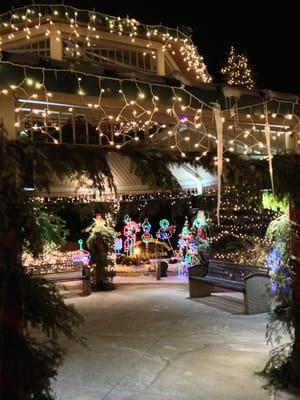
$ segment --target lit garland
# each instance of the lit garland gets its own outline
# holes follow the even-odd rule
[[[41,4],[43,5],[33,5],[16,9],[10,12],[5,13],[0,16],[0,26],[5,32],[0,43],[0,47],[4,42],[16,40],[16,36],[18,32],[23,30],[28,41],[35,35],[38,30],[44,31],[44,35],[47,39],[53,31],[56,32],[56,42],[62,41],[61,22],[68,24],[69,29],[67,38],[75,50],[76,56],[81,56],[80,47],[80,41],[84,42],[89,49],[101,39],[102,33],[107,31],[111,34],[128,37],[130,43],[134,43],[137,39],[141,38],[145,40],[147,50],[143,53],[144,57],[148,52],[154,60],[156,58],[155,43],[159,42],[162,46],[162,52],[169,52],[173,56],[177,54],[181,56],[183,62],[186,66],[186,70],[194,73],[196,78],[206,82],[210,82],[211,78],[201,57],[198,52],[190,37],[177,29],[172,29],[161,25],[153,26],[142,24],[132,18],[123,18],[106,15],[95,11],[83,10],[61,4],[59,5]],[[82,25],[85,28],[83,33]]]
[[[60,251],[56,245],[52,243],[45,245],[43,252],[38,258],[34,258],[30,253],[24,252],[22,254],[22,263],[27,269],[35,274],[44,274],[65,272],[72,271],[77,268],[82,268],[79,266],[74,265],[73,260],[74,256],[78,255],[78,250],[68,251]]]
[[[195,152],[195,162],[200,161],[207,153],[212,146],[219,145],[215,132],[215,127],[211,119],[212,108],[185,89],[164,86],[147,82],[140,82],[132,80],[107,78],[69,71],[34,68],[18,66],[2,61],[0,66],[15,70],[18,77],[23,70],[23,77],[6,88],[0,90],[0,95],[12,95],[20,99],[20,104],[15,110],[17,115],[26,110],[26,116],[16,122],[17,129],[25,119],[31,118],[42,121],[42,125],[33,125],[29,130],[48,137],[54,143],[58,143],[57,133],[60,129],[56,121],[57,111],[53,105],[60,97],[46,89],[45,82],[47,71],[53,71],[58,75],[67,72],[77,84],[77,93],[81,92],[84,86],[91,86],[90,79],[96,79],[98,84],[98,95],[92,94],[97,100],[93,103],[87,100],[85,95],[79,94],[80,104],[65,105],[61,103],[62,109],[71,114],[77,106],[79,112],[82,108],[91,110],[98,116],[97,135],[107,138],[107,146],[120,149],[130,142],[140,141],[140,137],[137,132],[141,132],[155,145],[160,145],[166,137],[170,149],[180,153],[183,159],[186,155],[184,149],[189,148]],[[269,116],[270,138],[270,145],[273,153],[286,144],[282,143],[282,137],[290,137],[295,133],[300,144],[300,121],[296,111],[296,105],[292,102],[280,100],[270,100],[262,103],[239,108],[235,107],[221,111],[224,132],[223,137],[224,152],[238,152],[248,156],[254,152],[257,157],[264,157],[268,154],[264,136],[266,122],[266,112]],[[124,103],[113,116],[106,104],[107,99],[105,92]],[[169,107],[161,104],[159,108],[159,97],[157,93],[163,88],[168,89],[173,95],[168,101]],[[31,78],[36,72],[41,73],[42,81]],[[280,110],[286,108],[293,109],[293,113],[282,114]],[[25,106],[33,103],[37,108],[41,103],[41,109],[32,109]],[[111,129],[112,135],[108,135],[105,128]],[[114,91],[107,84],[108,80],[113,85]],[[228,157],[223,156],[225,163],[230,161]],[[132,90],[137,94],[134,101]],[[127,89],[130,84],[130,92],[126,95]],[[215,164],[218,165],[218,157]],[[94,86],[93,91],[97,90]]]
[[[52,196],[35,196],[34,198],[41,202],[46,204],[50,203],[67,204],[74,204],[78,203],[83,204],[95,203],[99,202],[104,203],[110,203],[112,202],[117,203],[144,202],[159,200],[168,200],[173,201],[181,199],[188,199],[199,196],[199,195],[196,189],[189,189],[182,191],[166,191],[162,192],[162,191],[146,193],[130,193],[121,195],[108,193],[102,193],[100,198],[93,194],[89,195],[65,196],[58,196],[60,197]],[[210,189],[206,191],[204,186],[203,192],[211,195],[215,192]]]

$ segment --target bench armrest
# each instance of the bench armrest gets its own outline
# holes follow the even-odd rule
[[[271,277],[267,274],[261,273],[254,273],[245,277],[245,310],[247,314],[253,314],[264,313],[270,311],[271,297]]]
[[[189,278],[194,277],[192,276],[202,277],[206,276],[208,272],[208,265],[201,264],[197,264],[199,265],[196,265],[189,267],[188,272]]]
[[[83,265],[82,270],[82,276],[86,278],[90,278],[91,274],[89,266],[85,265]]]

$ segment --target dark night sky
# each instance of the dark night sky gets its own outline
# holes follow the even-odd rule
[[[192,27],[194,43],[198,46],[199,52],[203,55],[209,71],[214,76],[216,81],[220,81],[218,73],[226,58],[227,52],[232,43],[247,55],[255,74],[258,87],[300,94],[300,16],[300,4],[294,5],[292,1],[278,2],[249,0],[245,1],[228,1],[224,2],[212,1],[183,2],[181,6],[175,5],[175,1],[171,2],[154,0],[133,2],[129,1],[65,0],[63,3],[81,8],[95,9],[106,14],[124,17],[128,15],[148,24],[157,24],[161,23],[170,27],[175,27],[183,25]],[[12,5],[16,7],[30,3],[23,0],[0,0],[0,12],[8,11]],[[55,1],[48,1],[48,3],[55,3]]]

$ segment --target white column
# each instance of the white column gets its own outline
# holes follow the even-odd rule
[[[60,24],[50,25],[50,57],[51,59],[62,60],[63,52],[63,45],[61,36],[60,32]]]
[[[157,70],[158,74],[164,76],[165,74],[165,69],[164,52],[162,51],[162,47],[160,46],[157,50]]]
[[[9,140],[10,139],[15,139],[16,137],[16,129],[15,124],[16,120],[15,113],[15,101],[13,96],[7,95],[0,95],[0,124],[3,124],[3,127],[5,131],[7,131]]]
[[[291,136],[290,133],[285,133],[285,150],[292,150],[296,151],[295,135],[295,133],[294,132]]]

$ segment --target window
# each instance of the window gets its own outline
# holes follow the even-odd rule
[[[34,42],[29,42],[20,46],[13,47],[8,49],[17,53],[29,53],[36,54],[42,57],[50,57],[50,40],[48,39],[38,41]]]
[[[137,69],[156,72],[156,62],[151,53],[145,49],[140,49],[136,48],[128,49],[109,46],[94,43],[90,46],[86,43],[82,41],[76,43],[68,39],[63,39],[63,58],[72,58],[83,59],[89,61],[94,61],[106,64],[112,64],[122,66],[128,66]]]
[[[73,113],[65,110],[67,106],[62,109],[51,110],[45,116],[44,104],[35,104],[33,109],[29,105],[21,106],[16,114],[16,118],[17,126],[16,131],[17,137],[25,141],[41,142],[48,143],[62,143],[86,145],[111,146],[115,144],[123,144],[134,137],[138,135],[132,126],[126,126],[121,127],[120,123],[113,122],[109,119],[100,119],[99,116],[94,116],[87,113]]]
[[[167,75],[171,74],[174,70],[174,69],[172,65],[166,56],[165,57],[165,71],[166,75]]]

